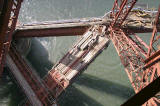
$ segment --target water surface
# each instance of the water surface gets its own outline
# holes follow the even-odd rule
[[[134,93],[126,73],[125,72],[123,66],[120,61],[119,57],[112,43],[111,43],[107,49],[99,56],[95,60],[85,71],[81,76],[76,79],[75,83],[67,89],[65,93],[61,96],[58,102],[62,106],[118,106],[124,102],[131,97]],[[107,12],[111,10],[113,4],[113,0],[24,0],[21,10],[19,18],[20,23],[22,24],[36,22],[51,21],[55,20],[68,19],[91,17],[103,16]],[[33,66],[39,73],[41,77],[53,66],[53,64],[57,62],[68,50],[71,46],[79,37],[50,37],[48,38],[34,38],[33,40],[34,42],[31,48],[31,53],[27,57],[31,62]],[[157,8],[158,6],[159,0],[139,0],[139,3],[148,3],[150,8]],[[1,106],[10,104],[10,106],[16,106],[18,102],[15,103],[9,102],[14,100],[14,99],[7,95],[5,101],[10,101],[5,103]],[[150,34],[143,34],[141,38],[148,39]],[[15,95],[11,93],[8,93],[9,95]],[[15,87],[15,91],[19,88]],[[39,55],[39,58],[35,57]],[[13,83],[12,86],[16,86]],[[4,97],[2,102],[4,102]]]

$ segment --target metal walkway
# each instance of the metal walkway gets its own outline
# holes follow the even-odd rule
[[[64,56],[49,72],[46,76],[45,78],[45,82],[48,87],[55,97],[58,97],[61,93],[63,91],[69,86],[74,78],[80,73],[84,70],[84,68],[88,66],[96,56],[102,52],[104,48],[108,46],[109,44],[109,40],[106,35],[106,26],[102,25],[96,25],[92,27],[76,42],[76,43],[68,52],[68,53],[64,55]]]

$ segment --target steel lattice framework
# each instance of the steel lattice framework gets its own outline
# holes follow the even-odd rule
[[[160,5],[158,10],[157,15],[154,21],[154,26],[152,35],[150,40],[150,44],[148,45],[137,35],[129,29],[124,29],[123,26],[124,22],[134,6],[138,0],[115,0],[112,10],[110,14],[111,21],[109,25],[104,26],[104,25],[93,26],[90,28],[94,27],[99,30],[92,31],[91,36],[101,36],[103,42],[102,47],[98,46],[95,46],[95,50],[99,50],[99,48],[104,48],[106,46],[106,42],[108,42],[108,37],[112,41],[116,49],[127,74],[135,92],[137,93],[149,84],[160,75],[160,66],[159,62],[160,58],[160,47],[159,43],[160,35],[157,30],[159,29],[157,26],[160,21]],[[92,61],[86,62],[82,61],[81,57],[87,58],[87,54],[91,51],[88,49],[83,53],[79,56],[79,54],[75,60],[70,65],[66,65],[68,70],[62,73],[57,69],[53,69],[46,75],[46,79],[42,80],[37,77],[32,71],[34,71],[26,64],[24,59],[20,55],[14,46],[11,46],[11,50],[10,50],[9,54],[16,65],[20,72],[32,89],[36,96],[43,105],[46,106],[55,104],[55,100],[61,93],[63,91],[70,85],[69,81],[73,79],[73,75],[77,76],[76,75],[80,72],[73,71],[73,72],[77,74],[74,74],[72,72],[71,68],[79,67],[79,63],[84,66]],[[8,53],[11,43],[13,33],[15,29],[21,4],[23,0],[4,0],[4,4],[7,4],[3,7],[1,24],[0,33],[0,76],[3,71],[3,68],[5,61],[6,54]],[[143,105],[147,106],[156,105],[160,104],[159,95],[158,93]],[[77,53],[68,52],[71,54],[67,54],[63,57],[70,57]],[[26,105],[33,104],[35,103],[31,103],[32,100],[28,99]],[[79,50],[75,45],[74,49]],[[95,56],[97,55],[96,52],[93,52]],[[80,67],[79,70],[83,70]],[[86,31],[88,27],[85,28]],[[81,33],[85,30],[83,28],[83,30]],[[62,58],[60,62],[64,59]],[[69,80],[66,78],[70,78]],[[101,33],[97,32],[100,31]],[[81,29],[78,30],[81,31]],[[75,34],[75,29],[74,32]]]
[[[152,35],[150,39],[150,43],[147,55],[147,59],[143,62],[145,62],[144,71],[145,69],[145,74],[143,76],[145,80],[146,78],[145,84],[147,85],[157,78],[158,77],[160,76],[160,65],[158,61],[159,61],[160,50],[159,45],[160,47],[159,43],[160,39],[159,41],[160,36],[157,31],[157,26],[160,16],[160,4],[159,7],[156,18],[155,19],[153,31]],[[144,104],[149,106],[152,105],[157,105],[157,102],[159,105],[160,101],[158,97],[159,94],[156,94],[158,95],[154,95],[156,96],[152,98],[147,102]]]
[[[156,64],[153,63],[157,62],[152,58],[160,59],[156,56],[160,54],[159,53],[158,49],[154,47],[154,44],[157,44],[157,42],[159,38],[159,36],[156,37],[157,33],[157,29],[156,25],[157,25],[159,19],[160,7],[155,20],[153,32],[149,46],[135,34],[129,30],[125,31],[122,30],[121,26],[132,8],[135,4],[137,0],[127,1],[129,0],[122,0],[124,1],[119,0],[115,0],[114,6],[112,12],[111,17],[113,17],[113,20],[109,28],[110,35],[109,36],[113,43],[120,57],[121,61],[124,66],[125,70],[134,89],[136,93],[137,93],[146,86],[159,76],[159,71],[160,68],[158,63]],[[156,103],[160,103],[158,99],[159,98],[153,97],[155,98],[152,98],[147,102],[143,105],[159,105]],[[119,23],[115,22],[120,19]],[[152,55],[156,55],[151,57],[148,57]],[[154,65],[154,66],[151,65],[155,64]],[[157,54],[156,52],[157,50]]]

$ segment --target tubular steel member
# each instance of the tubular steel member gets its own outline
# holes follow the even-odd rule
[[[20,71],[20,72],[23,76],[27,82],[30,86],[31,88],[34,92],[37,98],[40,100],[41,104],[40,106],[51,106],[55,104],[55,100],[52,95],[51,95],[49,91],[45,86],[45,85],[42,80],[38,77],[30,67],[31,66],[28,66],[24,59],[22,57],[18,52],[14,46],[11,46],[11,50],[10,48],[9,54],[11,58],[14,62],[17,67]],[[27,99],[31,101],[29,101],[33,106],[34,104],[34,102],[30,100],[32,98],[29,98]],[[25,89],[28,89],[24,87],[22,87]],[[21,86],[21,82],[19,82],[20,84]],[[36,100],[35,102],[37,102]]]
[[[0,25],[1,23],[0,27],[1,25],[0,30],[0,75],[1,75],[3,71],[3,67],[5,62],[5,56],[9,50],[10,45],[12,38],[13,32],[15,29],[18,17],[19,11],[21,6],[22,0],[4,0],[4,3],[1,16]]]

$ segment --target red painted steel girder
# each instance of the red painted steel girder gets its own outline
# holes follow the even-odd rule
[[[144,69],[145,69],[144,79],[148,78],[148,80],[146,80],[146,84],[148,85],[150,83],[158,77],[160,76],[160,63],[159,65],[160,57],[160,46],[158,42],[160,41],[160,37],[158,35],[157,28],[157,24],[160,20],[160,4],[159,6],[156,18],[155,19],[153,31],[150,41],[150,43],[147,56],[146,60],[144,61],[145,63]],[[159,105],[156,103],[160,103],[160,101],[156,96],[155,94],[155,96],[145,103],[144,105],[150,105],[154,103],[154,105]],[[150,77],[147,75],[150,74]]]
[[[144,70],[144,61],[145,57],[142,53],[138,47],[141,45],[137,45],[133,42],[137,42],[137,40],[133,40],[133,35],[130,34],[132,33],[127,33],[123,31],[124,30],[117,28],[113,28],[115,29],[110,29],[111,35],[110,33],[110,38],[112,41],[119,55],[123,65],[124,65],[125,70],[134,89],[136,93],[137,93],[151,82],[155,79],[155,77],[156,71],[160,71],[159,64],[156,64],[151,70],[150,68],[150,72],[146,72],[146,70]],[[152,97],[147,104],[156,104]],[[144,76],[147,75],[147,77]],[[145,46],[141,47],[142,48]]]
[[[136,93],[142,88],[140,86],[142,82],[142,76],[141,76],[143,73],[142,69],[144,58],[143,59],[142,54],[139,48],[137,47],[141,45],[137,45],[136,43],[137,41],[133,39],[134,35],[132,35],[132,37],[125,33],[122,29],[117,28],[111,29],[110,30],[110,38],[112,41],[117,51],[119,56],[120,56],[121,61],[124,66],[126,72],[133,87]],[[141,48],[143,48],[142,46]]]
[[[64,36],[68,36],[83,35],[84,31],[85,33],[87,29],[93,25],[100,24],[104,24],[109,25],[110,19],[106,21],[102,18],[99,18],[94,17],[90,18],[84,18],[80,19],[66,20],[53,21],[47,22],[36,23],[26,24],[21,26],[17,26],[16,31],[15,29],[14,36],[15,38],[26,37],[45,37]]]
[[[136,93],[138,92],[154,80],[159,73],[160,68],[159,64],[155,64],[155,65],[151,67],[152,64],[160,58],[156,56],[159,56],[158,51],[150,57],[145,61],[143,61],[145,56],[146,57],[148,57],[151,53],[152,50],[153,52],[153,44],[158,40],[152,40],[155,38],[156,28],[157,23],[159,18],[159,13],[158,11],[155,23],[155,27],[151,38],[150,47],[147,47],[148,51],[148,53],[146,56],[146,52],[144,57],[141,55],[142,53],[140,50],[139,52],[135,44],[132,44],[131,39],[133,36],[130,35],[134,33],[125,33],[123,30],[116,26],[114,26],[116,21],[115,20],[117,19],[113,19],[113,23],[110,28],[109,30],[111,34],[110,33],[110,37],[119,55],[123,65],[124,65],[126,71],[134,89]],[[157,105],[158,98],[151,98],[149,101],[144,104],[145,105]],[[144,69],[144,62],[145,62],[149,63],[145,67],[149,68],[150,69]],[[140,47],[143,51],[144,50],[146,49],[142,47]],[[120,17],[120,13],[121,12],[117,13]],[[122,20],[123,23],[123,18],[121,19],[121,18],[118,20]],[[139,42],[137,46],[140,46]],[[137,42],[136,38],[135,41],[136,42]],[[154,50],[158,50],[156,49],[154,49]],[[160,12],[160,7],[159,10]],[[141,41],[140,43],[142,43]],[[116,27],[118,28],[115,28]]]
[[[113,17],[113,21],[109,29],[110,33],[110,38],[112,41],[124,66],[132,85],[136,93],[138,92],[154,80],[160,73],[160,68],[159,64],[155,64],[154,66],[150,66],[154,64],[152,63],[156,61],[160,58],[156,56],[159,56],[158,51],[153,56],[149,57],[151,55],[151,51],[152,52],[158,49],[155,49],[155,47],[153,51],[153,42],[154,43],[157,41],[158,37],[154,41],[155,35],[155,34],[157,31],[156,26],[158,22],[159,19],[160,7],[155,21],[155,25],[151,39],[149,48],[145,43],[146,46],[140,46],[144,44],[140,38],[139,41],[141,42],[137,43],[138,40],[136,39],[131,39],[135,36],[133,36],[134,33],[129,32],[125,32],[120,28],[123,22],[126,18],[129,13],[129,12],[134,5],[136,1],[133,0],[131,3],[131,6],[125,5],[127,4],[127,0],[123,0],[119,7],[118,2],[118,0],[115,1],[115,2],[111,16]],[[158,98],[151,98],[149,101],[144,104],[145,105],[157,105]],[[118,19],[120,22],[118,26],[116,22]],[[144,69],[144,67],[145,63],[144,62],[147,62],[148,64],[147,63]],[[148,49],[148,53],[144,50]],[[149,58],[145,61],[144,60],[147,57]],[[145,53],[145,55],[144,55],[142,51],[146,52]],[[128,8],[130,9],[124,9],[124,7]],[[140,49],[139,51],[137,48],[138,46]],[[118,11],[115,13],[113,12]],[[123,11],[124,13],[121,12]],[[148,69],[145,68],[150,68]]]
[[[152,35],[150,41],[150,47],[148,51],[148,56],[150,56],[153,51],[154,53],[154,50],[156,50],[153,46],[153,44],[157,42],[157,40],[159,40],[157,33],[157,25],[159,21],[160,13],[160,4],[159,7],[155,21]]]
[[[1,36],[0,39],[0,75],[2,74],[3,70],[3,66],[5,62],[5,56],[6,54],[9,50],[10,45],[13,33],[15,29],[18,17],[19,11],[21,6],[22,0],[4,0],[4,3],[1,16],[2,19],[0,21],[1,21],[0,36]]]
[[[54,37],[69,36],[76,36],[80,35],[79,36],[83,34],[89,27],[90,26],[79,26],[75,27],[68,27],[64,28],[66,27],[62,28],[52,28],[36,29],[21,30],[17,30],[14,34],[13,36],[16,38],[20,38],[33,37]]]
[[[36,75],[30,67],[28,64],[27,66],[27,64],[21,55],[22,54],[19,54],[15,47],[12,45],[10,50],[9,53],[9,54],[13,60],[20,71],[20,72],[24,77],[25,79],[29,84],[39,100],[41,101],[42,105],[43,106],[50,106],[54,104],[55,102],[55,100],[53,96],[51,95],[49,90],[45,87],[45,82],[44,84],[43,80],[40,79],[39,76]]]
[[[129,13],[135,4],[138,0],[130,0],[132,1],[128,0],[122,0],[124,1],[120,0],[115,0],[112,10],[111,17],[113,17],[113,21],[112,21],[111,25],[113,28],[116,24],[116,26],[121,26],[122,25],[124,21],[127,17]],[[117,22],[118,20],[118,24]]]
[[[19,29],[17,28],[18,29],[14,32],[13,36],[16,38],[20,38],[33,37],[54,37],[69,36],[79,36],[83,35],[90,26],[90,25],[83,26],[79,25],[80,26],[76,25],[78,26],[61,27],[55,27],[43,28],[39,29],[39,28],[34,29],[36,28],[30,29],[32,28],[25,29],[21,28],[23,29]],[[145,33],[152,32],[153,29],[151,28],[142,28],[136,27],[128,26],[122,29],[127,30],[132,30],[132,32],[139,33]],[[109,22],[108,24],[104,23],[104,26],[105,24],[108,28]],[[160,32],[160,29],[157,30]]]
[[[119,55],[123,65],[124,65],[126,73],[127,73],[135,92],[138,92],[141,88],[142,84],[140,84],[144,81],[142,81],[142,77],[141,75],[143,74],[142,67],[144,59],[145,58],[147,54],[144,47],[148,46],[140,39],[141,38],[135,39],[137,36],[133,33],[130,32],[132,31],[125,32],[121,29],[120,28],[122,24],[135,4],[138,1],[136,0],[130,0],[132,1],[124,0],[122,1],[116,0],[115,1],[112,11],[111,16],[113,19],[109,28],[110,35],[109,35]],[[117,23],[117,19],[118,21],[120,23]],[[143,58],[142,55],[144,55],[144,56]],[[132,36],[128,36],[131,35],[132,34]],[[117,4],[120,3],[122,4]]]

